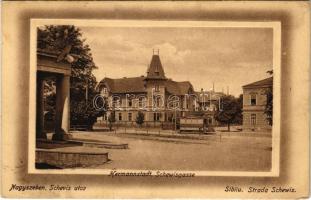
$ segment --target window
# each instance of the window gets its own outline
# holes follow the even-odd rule
[[[121,98],[117,96],[113,96],[112,99],[112,106],[116,108],[119,108],[121,104]]]
[[[156,99],[156,105],[159,109],[160,106],[160,103],[161,99],[162,98],[158,97]]]
[[[139,100],[139,107],[140,109],[143,105],[143,97],[140,97]]]
[[[131,107],[132,107],[132,99],[128,99],[128,106]]]
[[[144,96],[142,96],[138,98],[138,107],[140,108],[144,108],[146,105],[146,97]]]
[[[251,104],[252,106],[256,105],[256,94],[251,94]]]
[[[103,93],[106,94],[107,94],[107,88],[103,88]]]
[[[155,85],[155,91],[159,92],[159,85]]]
[[[154,113],[154,121],[160,121],[160,113]]]
[[[251,125],[256,125],[256,114],[251,114]]]
[[[132,121],[132,113],[128,113],[128,121]]]
[[[118,115],[119,121],[122,121],[122,113],[119,113]]]

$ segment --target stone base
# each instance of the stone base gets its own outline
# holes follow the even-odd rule
[[[47,139],[47,133],[45,132],[40,133],[42,134],[37,134],[36,137],[36,139]]]
[[[50,166],[54,168],[62,168],[83,167],[96,166],[101,165],[109,161],[108,156],[108,152],[104,152],[92,151],[77,148],[65,147],[67,148],[51,149],[36,149],[36,164],[45,164]]]
[[[71,140],[73,138],[71,134],[64,133],[62,134],[58,133],[54,133],[52,137],[52,140],[62,141],[67,140]]]

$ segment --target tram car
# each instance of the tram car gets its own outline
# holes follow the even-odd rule
[[[181,118],[180,119],[180,133],[185,132],[199,132],[204,133],[205,129],[204,118],[192,117],[183,117]]]

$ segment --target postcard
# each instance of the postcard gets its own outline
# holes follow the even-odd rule
[[[17,16],[4,20],[3,45],[3,91],[3,131],[2,177],[7,177],[2,184],[3,194],[8,197],[46,197],[157,198],[214,197],[277,198],[306,197],[308,193],[308,173],[309,124],[308,101],[309,72],[308,51],[309,31],[307,3],[269,3],[247,2],[245,6],[259,5],[258,10],[278,5],[304,19],[300,20],[286,14],[266,20],[263,14],[252,20],[247,18],[251,11],[245,13],[245,19],[238,19],[233,16],[226,19],[197,18],[200,13],[220,6],[219,13],[229,5],[238,10],[240,3],[202,2],[189,2],[183,7],[180,3],[132,2],[126,6],[115,2],[50,2],[30,8],[33,3],[25,2],[19,5],[13,2],[4,2],[4,16]],[[189,9],[190,13],[181,18],[176,16],[175,10]],[[136,16],[138,10],[144,17],[138,19],[127,16]],[[120,14],[116,19],[103,15],[105,10],[107,15]],[[147,11],[153,12],[160,17],[151,18]],[[182,192],[188,184],[189,193]],[[60,9],[48,11],[48,7]],[[13,99],[18,106],[12,107]],[[62,6],[68,7],[66,13]]]

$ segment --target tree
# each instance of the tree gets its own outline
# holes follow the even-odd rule
[[[144,122],[144,114],[140,111],[139,111],[136,118],[136,123],[141,127]]]
[[[264,112],[266,116],[266,118],[270,126],[271,125],[272,127],[273,121],[273,88],[272,86],[264,90],[264,94],[266,95],[266,103]],[[273,70],[268,71],[266,73],[270,74],[268,75],[273,75]]]
[[[238,98],[238,99],[231,95],[226,95],[221,98],[220,103],[221,104],[220,107],[221,109],[216,111],[215,115],[215,119],[220,122],[223,123],[227,124],[228,128],[228,131],[230,131],[230,125],[233,123],[238,123],[242,121],[242,109],[240,100],[238,100],[242,97]],[[216,106],[219,108],[219,105]]]
[[[76,125],[86,125],[89,127],[96,122],[96,118],[103,115],[104,110],[95,110],[92,104],[93,97],[97,94],[95,88],[97,83],[95,77],[92,73],[93,70],[97,68],[93,60],[90,47],[85,43],[86,39],[82,39],[82,34],[80,29],[71,25],[50,25],[48,26],[38,28],[37,48],[55,52],[59,55],[57,61],[64,59],[69,59],[71,63],[70,92],[70,116],[71,124]]]
[[[111,131],[112,129],[113,124],[116,120],[115,119],[115,111],[112,111],[109,116],[108,119],[109,130]]]
[[[236,98],[238,105],[238,110],[237,115],[235,119],[234,123],[241,125],[242,125],[243,121],[242,109],[243,107],[243,94],[240,94],[238,98]]]
[[[266,118],[270,126],[271,125],[272,127],[273,121],[273,91],[272,87],[269,88],[265,90],[266,100],[267,98],[264,112],[266,116]]]

